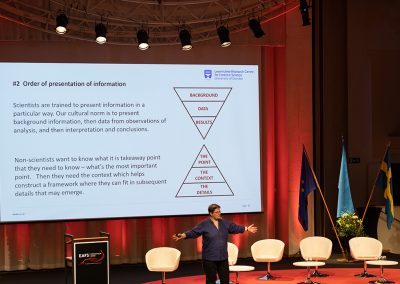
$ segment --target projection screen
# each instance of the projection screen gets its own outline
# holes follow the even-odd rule
[[[258,65],[205,65],[34,63],[0,63],[1,123],[2,135],[0,153],[0,222],[15,222],[49,220],[62,220],[204,214],[208,205],[215,202],[221,204],[224,213],[261,212],[259,102]]]

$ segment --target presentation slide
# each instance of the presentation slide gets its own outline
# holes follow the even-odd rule
[[[262,212],[260,173],[259,77],[257,65],[199,65],[36,63],[0,63],[0,119],[2,135],[0,147],[0,222],[16,222],[50,220],[63,220],[207,214],[207,206],[212,203],[221,204],[223,213]]]

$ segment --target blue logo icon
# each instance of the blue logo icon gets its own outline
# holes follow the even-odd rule
[[[207,79],[211,79],[212,75],[212,70],[204,70],[204,78]]]

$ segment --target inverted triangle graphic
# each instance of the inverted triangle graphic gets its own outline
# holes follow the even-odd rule
[[[176,195],[176,197],[195,197],[218,196],[232,196],[234,195],[231,189],[209,152],[204,144],[195,160],[179,190]]]
[[[198,130],[199,130],[203,138],[204,139],[207,135],[213,124],[216,118],[215,116],[205,117],[197,116],[193,116],[191,117]]]
[[[204,140],[209,132],[230,93],[232,88],[228,87],[224,88],[201,88],[179,87],[174,87],[175,91],[193,122],[203,138]]]

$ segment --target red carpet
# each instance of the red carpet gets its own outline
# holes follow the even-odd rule
[[[272,276],[278,277],[272,281],[264,281],[258,280],[258,277],[263,276],[263,271],[258,271],[244,272],[239,274],[239,280],[241,284],[247,284],[274,283],[278,284],[295,283],[303,282],[305,279],[306,269],[301,269],[295,268],[290,270],[272,270]],[[312,279],[322,284],[368,284],[369,281],[378,278],[360,278],[354,277],[354,275],[362,272],[362,267],[358,268],[320,268],[320,272],[329,274],[329,277],[317,278]],[[168,278],[168,272],[167,275],[166,284],[188,284],[205,283],[205,279],[204,275],[175,278]],[[400,284],[400,269],[392,269],[388,268],[384,270],[384,276],[386,279],[394,281]],[[373,274],[378,275],[380,272],[378,267],[368,267],[368,271]],[[158,281],[146,282],[146,284],[157,284],[161,283],[161,279]],[[235,276],[232,272],[230,277],[233,282]]]

